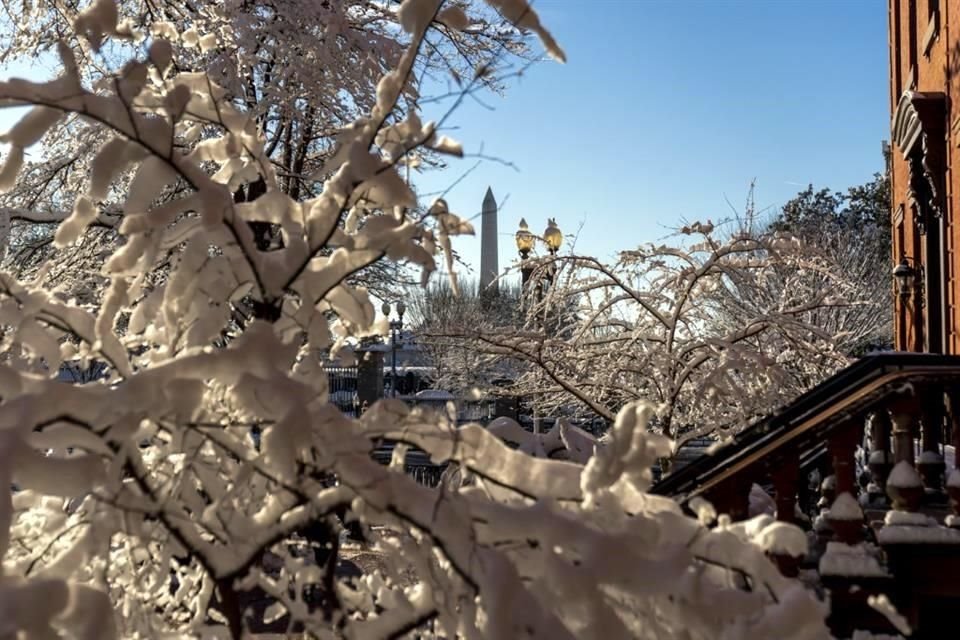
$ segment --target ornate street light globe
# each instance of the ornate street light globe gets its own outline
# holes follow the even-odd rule
[[[381,307],[381,312],[382,310],[383,315],[389,317],[391,311],[391,307],[389,303],[388,302],[384,302]]]
[[[406,310],[406,307],[404,302],[402,301],[398,301],[400,302],[397,302],[396,308],[398,315],[402,318]]]
[[[530,231],[525,219],[521,219],[518,230],[515,235],[516,245],[520,254],[524,256],[528,255],[533,248],[535,241],[535,237]]]
[[[906,258],[902,258],[899,264],[894,267],[893,274],[900,297],[904,299],[908,298],[911,294],[914,285],[916,274],[914,270],[908,263]]]
[[[543,238],[549,249],[550,253],[556,253],[562,245],[563,239],[563,235],[555,220],[551,218],[548,222],[548,226],[544,233]]]

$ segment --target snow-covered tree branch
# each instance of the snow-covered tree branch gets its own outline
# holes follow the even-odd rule
[[[533,281],[547,275],[551,282],[542,297],[533,300],[524,330],[469,332],[462,334],[479,351],[519,360],[533,366],[516,383],[515,393],[538,400],[546,413],[598,416],[611,422],[619,407],[642,398],[657,403],[656,429],[681,443],[702,435],[730,433],[773,410],[848,362],[853,347],[875,336],[878,301],[853,278],[853,264],[785,232],[757,231],[742,226],[732,233],[714,229],[711,223],[694,223],[681,230],[677,245],[647,246],[621,253],[618,262],[608,265],[590,256],[568,255],[542,259]]]
[[[460,148],[417,115],[415,75],[435,33],[477,32],[462,6],[437,0],[405,0],[402,4],[285,2],[261,8],[231,2],[253,21],[285,26],[271,37],[245,36],[239,41],[265,60],[253,79],[279,72],[279,61],[301,56],[335,86],[363,48],[345,61],[323,57],[351,24],[376,22],[389,12],[406,34],[369,104],[356,102],[357,119],[315,128],[290,120],[271,125],[259,94],[240,99],[246,68],[220,76],[189,64],[194,56],[232,50],[233,28],[218,6],[149,2],[137,14],[108,0],[96,0],[79,10],[70,2],[34,2],[37,11],[54,12],[17,36],[36,46],[55,39],[62,72],[50,81],[0,81],[0,105],[30,105],[30,110],[2,139],[10,146],[0,170],[0,190],[16,191],[28,150],[67,123],[94,144],[87,161],[70,163],[71,176],[51,200],[16,209],[69,212],[52,233],[57,250],[86,246],[90,227],[108,210],[122,218],[81,264],[97,266],[88,300],[46,280],[50,259],[26,276],[0,273],[0,310],[4,332],[0,370],[0,482],[13,489],[0,493],[0,637],[26,638],[242,637],[250,622],[285,616],[318,638],[464,637],[483,638],[825,637],[825,606],[796,582],[782,577],[765,555],[777,530],[751,531],[703,511],[694,519],[669,500],[646,495],[652,463],[671,449],[667,438],[647,431],[654,405],[634,401],[618,407],[610,443],[585,464],[539,459],[512,450],[477,424],[460,427],[392,401],[381,401],[354,420],[331,405],[321,358],[364,336],[383,333],[366,290],[350,277],[382,261],[412,264],[429,276],[438,258],[452,261],[451,240],[471,227],[439,201],[417,216],[415,193],[397,171],[401,161],[425,147],[453,154]],[[477,484],[457,490],[422,487],[402,471],[402,456],[386,467],[372,460],[371,449],[382,438],[419,447],[437,461],[453,461],[476,476]],[[338,542],[335,514],[346,509],[384,559],[384,569],[350,581],[337,574]],[[302,167],[316,191],[292,190],[289,169],[271,155],[328,128],[339,132],[321,167]],[[553,58],[564,53],[525,0],[487,0],[512,25],[535,33]],[[324,96],[304,93],[306,114],[318,114]],[[263,611],[247,607],[254,591],[272,601]],[[60,366],[98,374],[58,380]],[[296,23],[311,11],[332,11],[325,21]],[[295,550],[304,539],[317,545],[311,559]],[[156,19],[181,14],[190,28]],[[683,330],[672,338],[698,355]],[[461,91],[486,77],[482,67]]]

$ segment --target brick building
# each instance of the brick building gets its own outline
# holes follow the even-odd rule
[[[960,174],[953,171],[953,160],[960,155],[960,110],[955,105],[960,93],[960,0],[889,0],[890,86],[892,165],[893,256],[901,275],[896,304],[895,341],[899,350],[960,354],[960,318],[957,248],[960,238],[960,227],[956,222],[960,193]]]

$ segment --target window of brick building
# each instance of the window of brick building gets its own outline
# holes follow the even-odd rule
[[[939,13],[940,4],[939,0],[927,0],[927,27],[924,33],[922,46],[923,46],[924,55],[929,56],[931,48],[938,37],[940,24],[940,11]]]
[[[907,0],[908,10],[908,53],[909,67],[908,76],[909,80],[906,89],[911,89],[919,84],[917,64],[918,41],[917,34],[917,2],[914,0]]]

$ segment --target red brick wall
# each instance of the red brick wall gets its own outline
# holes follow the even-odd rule
[[[957,209],[958,175],[952,168],[955,156],[960,161],[956,145],[960,140],[960,112],[951,106],[951,98],[960,94],[960,0],[889,0],[888,22],[890,53],[890,108],[892,118],[903,91],[942,92],[947,95],[946,149],[947,170],[944,183],[946,269],[944,274],[946,341],[944,348],[947,353],[960,353],[960,280],[957,276],[958,262],[955,258],[956,247],[960,246],[960,227],[954,223],[954,213]],[[894,263],[904,255],[925,263],[922,238],[917,232],[907,198],[908,167],[900,151],[894,143],[892,151],[892,198]],[[898,300],[895,305],[896,347],[903,350],[916,350],[922,343],[922,323],[918,327],[910,308],[903,308]],[[931,28],[934,8],[938,16],[939,28]],[[958,21],[958,28],[951,29],[951,19]]]

